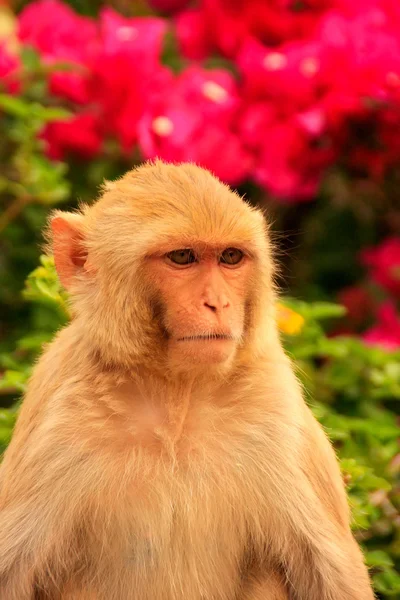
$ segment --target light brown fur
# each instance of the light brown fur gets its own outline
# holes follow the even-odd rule
[[[273,267],[267,229],[262,216],[204,170],[192,165],[171,166],[158,162],[135,169],[106,189],[98,202],[74,215],[57,212],[53,219],[54,251],[59,277],[71,293],[74,317],[49,346],[34,369],[12,440],[0,469],[0,599],[10,600],[372,600],[373,595],[361,554],[350,532],[348,506],[336,458],[328,440],[304,402],[292,366],[281,347],[274,317]],[[195,245],[204,249],[204,258],[188,288],[184,282],[191,272],[169,278],[162,253]],[[189,335],[228,328],[236,333],[229,342],[210,341],[199,347],[198,361],[192,342],[183,346],[173,340],[186,329]],[[244,247],[249,258],[237,272],[221,270],[213,259],[212,248]]]

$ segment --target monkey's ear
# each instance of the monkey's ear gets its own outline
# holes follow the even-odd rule
[[[50,233],[51,243],[56,269],[60,280],[63,286],[68,290],[71,285],[76,275],[82,272],[88,257],[88,254],[84,244],[83,227],[83,217],[82,215],[65,212],[56,212],[50,221]]]

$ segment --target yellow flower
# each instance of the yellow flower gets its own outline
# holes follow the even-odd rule
[[[280,330],[284,333],[291,335],[296,335],[300,333],[303,327],[304,323],[304,319],[302,316],[291,309],[279,303],[278,303],[276,307],[277,323]]]
[[[17,54],[19,49],[19,44],[17,34],[17,20],[15,16],[11,10],[7,5],[0,5],[0,43],[4,44],[10,54]]]

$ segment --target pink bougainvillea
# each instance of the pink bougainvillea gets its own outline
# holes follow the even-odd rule
[[[381,306],[378,312],[378,319],[376,324],[366,332],[363,336],[364,341],[371,345],[379,346],[390,351],[400,349],[400,316],[392,302],[388,301]]]
[[[20,62],[19,59],[8,51],[4,44],[0,44],[0,84],[3,83],[6,90],[11,93],[17,93],[19,88],[18,79],[18,70],[20,66]]]
[[[50,79],[50,90],[55,94],[81,104],[88,102],[87,81],[89,74],[89,63],[92,55],[96,52],[98,44],[96,22],[91,19],[77,15],[69,6],[58,0],[38,0],[27,5],[19,16],[19,38],[24,44],[34,47],[40,54],[44,62],[50,64],[64,63],[64,68],[59,71],[55,70]],[[70,70],[65,70],[65,65],[70,65]]]
[[[50,123],[43,133],[43,138],[47,141],[48,153],[51,158],[58,160],[63,158],[67,153],[77,153],[86,158],[91,158],[100,152],[102,143],[102,139],[99,133],[99,128],[97,119],[89,113],[81,113],[67,121]]]
[[[327,170],[337,163],[343,168],[380,180],[398,163],[400,154],[400,27],[400,9],[396,0],[369,0],[351,3],[344,0],[305,0],[300,3],[275,0],[203,0],[191,4],[186,0],[151,0],[151,6],[163,16],[125,18],[110,7],[103,8],[97,20],[81,16],[60,0],[37,0],[28,4],[19,15],[19,37],[22,43],[33,46],[47,65],[53,66],[49,79],[50,92],[66,100],[76,116],[63,124],[48,127],[45,133],[51,155],[62,158],[67,151],[89,157],[106,138],[116,138],[126,158],[139,150],[143,157],[159,155],[168,160],[194,160],[210,167],[225,180],[238,185],[248,179],[255,181],[278,200],[289,202],[310,200],[315,196]],[[15,71],[19,61],[0,51],[0,78],[10,91],[10,74]],[[178,55],[163,65],[162,56],[171,28],[176,37],[179,50],[189,61],[181,61]],[[223,68],[207,70],[201,61],[223,56]],[[173,73],[167,64],[179,63],[181,68]],[[79,136],[75,124],[83,124]],[[169,21],[163,15],[173,15]]]
[[[124,151],[130,151],[137,141],[137,133],[138,122],[148,104],[163,91],[171,76],[169,70],[160,64],[160,56],[167,25],[165,20],[157,18],[135,18],[127,19],[122,17],[110,8],[104,8],[100,16],[100,48],[92,61],[92,71],[89,83],[92,103],[100,116],[105,134],[114,136],[120,141]]]
[[[149,102],[139,123],[139,145],[145,158],[161,157],[166,160],[177,162],[189,160],[203,165],[211,170],[222,179],[232,184],[239,184],[250,173],[251,159],[250,154],[245,148],[235,130],[235,122],[240,106],[237,86],[234,79],[228,72],[221,70],[207,71],[198,67],[192,67],[173,79],[163,95],[159,96],[154,102]]]
[[[371,278],[389,292],[400,300],[400,237],[389,237],[380,245],[374,248],[366,250],[362,254],[362,261],[369,268]]]
[[[345,288],[340,291],[337,298],[340,304],[344,306],[347,311],[345,319],[345,324],[351,332],[365,327],[365,324],[374,316],[376,308],[376,302],[369,290],[364,286],[356,284]]]

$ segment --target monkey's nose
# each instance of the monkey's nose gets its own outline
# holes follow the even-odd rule
[[[210,310],[211,312],[216,313],[216,312],[229,307],[229,302],[224,298],[219,299],[221,300],[211,301],[206,301],[204,302],[204,306]]]
[[[215,313],[217,311],[217,307],[214,305],[207,302],[206,303],[205,301],[204,306],[208,308],[213,312]]]

